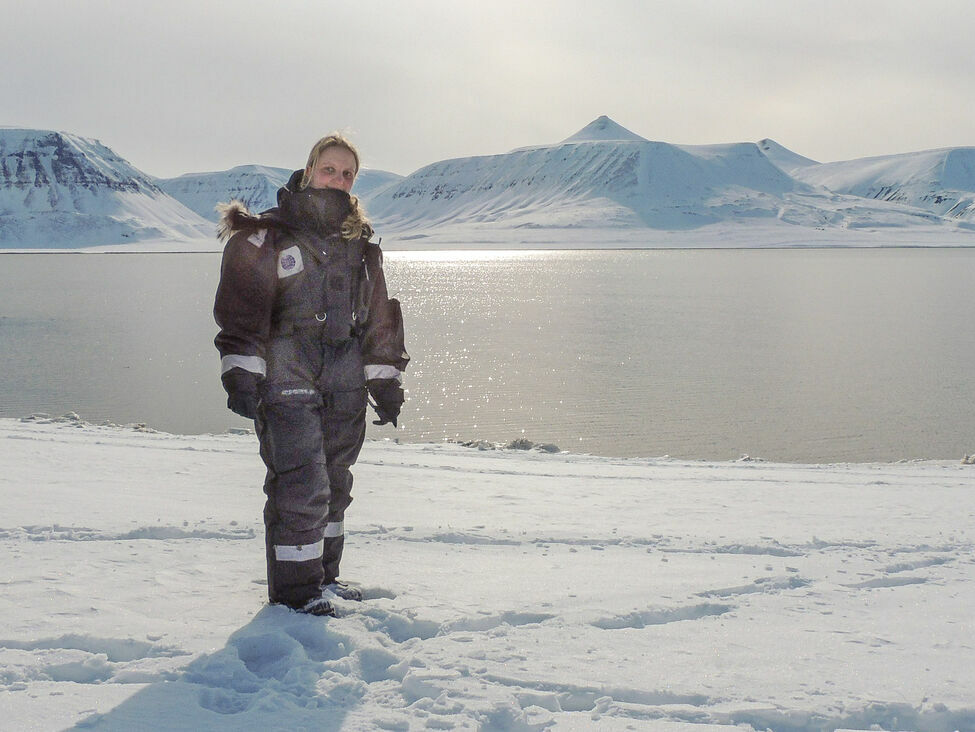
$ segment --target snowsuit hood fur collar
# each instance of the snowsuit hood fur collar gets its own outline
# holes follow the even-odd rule
[[[219,214],[217,234],[221,241],[228,239],[238,231],[246,229],[274,228],[278,229],[307,230],[323,235],[331,235],[339,232],[345,219],[352,209],[351,196],[345,191],[334,189],[299,189],[303,171],[299,169],[292,174],[287,184],[279,189],[277,196],[278,206],[256,215],[251,213],[242,201],[232,200],[226,204],[218,204],[216,208]]]
[[[236,232],[243,230],[251,230],[263,228],[280,228],[283,222],[278,221],[276,217],[272,217],[269,212],[257,215],[251,213],[242,201],[234,199],[227,203],[218,203],[216,209],[219,215],[217,230],[217,236],[220,241],[225,241],[232,237]]]

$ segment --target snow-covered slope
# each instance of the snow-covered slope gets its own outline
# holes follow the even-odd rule
[[[212,226],[158,188],[149,178],[100,142],[61,132],[14,128],[0,128],[0,248],[65,248],[151,240],[189,240],[209,236]]]
[[[175,178],[156,180],[159,187],[202,217],[216,221],[215,205],[235,199],[241,201],[253,212],[263,211],[277,205],[277,190],[286,183],[293,169],[255,165],[241,165],[225,171],[186,174]],[[356,180],[353,193],[363,198],[403,177],[396,174],[379,170],[362,169]]]
[[[942,227],[947,223],[937,214],[916,207],[835,194],[810,181],[795,179],[783,167],[802,169],[816,164],[770,141],[699,146],[674,145],[646,140],[603,116],[559,144],[516,149],[506,154],[447,160],[430,165],[367,198],[368,207],[380,230],[396,233],[400,238],[448,236],[459,241],[492,232],[576,230],[590,233],[595,241],[608,230],[639,232],[689,232],[716,224],[738,226],[742,243],[748,242],[748,225],[765,223],[765,228],[848,231],[852,229]]]
[[[559,144],[517,149],[507,154],[447,160],[423,168],[368,200],[371,213],[392,230],[446,224],[496,224],[508,227],[581,227],[592,228],[626,226],[684,229],[707,224],[733,212],[742,215],[777,215],[776,199],[798,187],[806,189],[768,161],[753,143],[692,148],[647,141],[602,117]]]
[[[387,171],[364,168],[359,172],[351,193],[358,196],[364,200],[376,194],[387,187],[403,179],[404,176]]]
[[[159,187],[168,194],[201,216],[212,221],[217,219],[215,204],[233,199],[241,201],[252,211],[258,212],[276,205],[276,191],[286,183],[291,173],[291,169],[256,165],[241,165],[225,171],[190,173],[174,178],[156,180]]]
[[[825,187],[833,192],[892,202],[925,210],[946,219],[975,224],[975,147],[959,147],[812,165],[798,166],[790,171],[796,178],[813,185]]]
[[[759,141],[757,144],[762,151],[771,162],[787,173],[792,174],[796,169],[808,166],[819,165],[817,161],[807,158],[788,149],[773,140],[767,138]]]
[[[392,245],[413,240],[425,246],[762,246],[927,244],[932,245],[975,245],[975,148],[957,148],[825,164],[801,156],[773,141],[691,146],[651,141],[602,116],[556,144],[517,148],[505,154],[445,160],[423,167],[405,178],[385,171],[363,169],[352,192],[361,197],[376,227]],[[157,241],[207,240],[213,248],[214,205],[237,197],[255,212],[275,206],[277,189],[287,180],[290,169],[254,165],[153,181],[100,143],[64,133],[0,127],[0,248],[114,246]]]

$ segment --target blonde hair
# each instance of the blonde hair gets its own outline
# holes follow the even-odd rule
[[[320,156],[326,149],[333,147],[339,147],[348,151],[354,157],[357,175],[360,167],[360,159],[358,151],[354,145],[340,133],[334,132],[317,141],[310,151],[299,189],[304,190],[309,185],[311,178],[311,172],[317,163]],[[341,231],[343,238],[354,239],[371,236],[372,230],[364,210],[360,204],[358,197],[350,194],[351,211],[342,224]]]

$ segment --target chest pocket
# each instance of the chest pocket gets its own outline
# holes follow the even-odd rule
[[[326,253],[326,267],[323,280],[325,312],[323,338],[331,344],[344,342],[355,336],[357,324],[356,297],[363,268],[362,257],[363,247],[361,241],[343,241],[332,243]]]
[[[306,332],[314,341],[319,338],[332,345],[345,343],[358,334],[362,314],[357,306],[363,288],[360,282],[366,272],[363,262],[364,242],[343,240],[337,238],[330,240],[301,240],[280,250],[277,256],[278,283],[275,312],[272,318],[272,332],[277,336],[286,336],[298,331]]]

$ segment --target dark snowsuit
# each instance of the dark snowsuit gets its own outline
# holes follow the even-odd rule
[[[298,608],[320,594],[320,587],[337,579],[344,542],[344,513],[351,501],[352,468],[364,441],[368,378],[399,378],[409,359],[405,351],[399,302],[388,299],[379,245],[368,241],[371,231],[361,238],[344,239],[339,232],[349,205],[347,193],[330,190],[297,190],[301,171],[296,171],[288,185],[278,192],[278,207],[255,217],[239,206],[228,209],[221,224],[224,234],[232,232],[224,253],[214,312],[220,331],[214,341],[221,355],[223,372],[237,367],[262,377],[255,425],[267,471],[264,488],[269,600]]]

